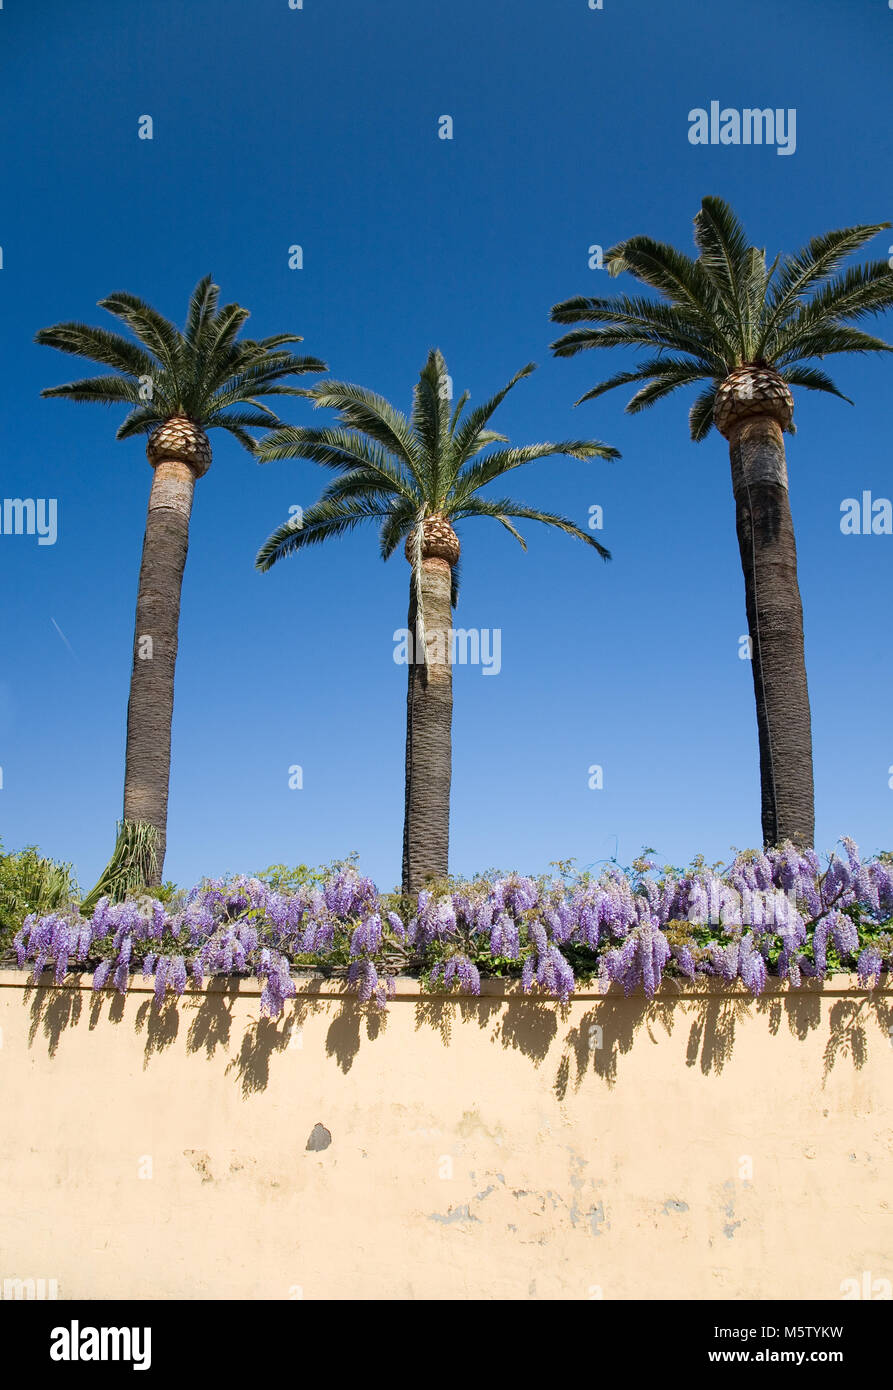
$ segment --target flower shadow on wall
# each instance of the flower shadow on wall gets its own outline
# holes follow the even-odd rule
[[[615,985],[603,996],[564,1003],[550,998],[530,999],[517,992],[480,997],[398,995],[392,1007],[413,1009],[415,1030],[434,1029],[448,1054],[458,1031],[473,1025],[487,1036],[487,1044],[523,1054],[535,1069],[554,1068],[553,1089],[559,1100],[594,1080],[610,1089],[618,1082],[622,1060],[638,1045],[651,1045],[680,1033],[679,1068],[698,1068],[704,1076],[721,1074],[733,1056],[738,1025],[759,1016],[772,1036],[784,1029],[802,1042],[818,1029],[824,1034],[823,1081],[839,1063],[860,1070],[868,1060],[870,1033],[882,1034],[886,1043],[893,1034],[893,988],[855,995],[850,984],[828,1008],[827,986],[773,993],[756,1000],[726,983],[692,986],[667,979],[659,997],[650,1000],[641,993],[626,997]],[[363,1045],[373,1045],[388,1028],[389,1014],[346,994],[298,995],[278,1020],[256,1015],[253,1006],[256,999],[220,982],[221,987],[167,999],[159,1010],[149,998],[98,993],[88,999],[85,989],[27,984],[31,1010],[29,1046],[44,1038],[49,1058],[55,1058],[65,1033],[86,1023],[93,1031],[103,1020],[145,1035],[143,1067],[176,1045],[211,1059],[221,1053],[227,1058],[225,1070],[246,1096],[263,1092],[269,1085],[274,1056],[284,1057],[296,1045],[317,1049],[323,1035],[325,1054],[346,1075]]]

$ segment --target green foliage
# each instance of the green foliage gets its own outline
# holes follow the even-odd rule
[[[59,863],[41,855],[36,847],[28,847],[16,852],[3,853],[0,845],[0,950],[7,946],[27,915],[31,913],[46,914],[67,909],[79,896],[71,864]]]
[[[320,885],[346,868],[356,868],[359,860],[359,851],[353,851],[345,857],[331,861],[328,865],[312,867],[302,863],[292,867],[282,864],[273,865],[252,876],[278,893],[288,894],[308,885]]]
[[[274,864],[253,876],[277,892],[287,894],[307,885],[321,884],[325,879],[327,872],[323,867],[313,868],[303,863],[296,866],[290,867],[284,864]]]

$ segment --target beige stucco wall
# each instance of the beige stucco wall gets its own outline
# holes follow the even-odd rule
[[[260,1019],[256,985],[198,991],[156,1012],[149,991],[93,995],[87,981],[61,989],[28,986],[19,972],[0,972],[0,1278],[56,1278],[60,1297],[227,1298],[841,1298],[845,1280],[893,1280],[893,990],[858,991],[845,979],[791,993],[776,983],[759,1003],[723,986],[664,988],[655,1003],[616,994],[578,996],[567,1008],[494,989],[478,1000],[422,996],[408,980],[385,1016],[359,1007],[336,986],[309,982],[278,1023]]]

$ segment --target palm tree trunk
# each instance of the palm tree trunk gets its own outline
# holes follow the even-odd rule
[[[408,676],[405,804],[402,886],[404,893],[417,894],[431,878],[442,878],[448,873],[449,820],[451,769],[452,672],[451,667],[451,566],[445,559],[431,557],[423,560],[421,578],[428,657],[427,672],[421,662],[409,661]],[[412,658],[421,653],[417,638],[415,597],[411,580],[409,629],[413,636]]]
[[[156,465],[149,501],[137,597],[133,661],[128,710],[124,805],[124,821],[148,823],[156,829],[158,837],[154,869],[148,886],[160,885],[165,855],[174,685],[182,579],[188,547],[189,524],[195,480],[193,469],[183,461],[163,459]]]
[[[814,845],[814,797],[810,709],[805,665],[802,607],[797,575],[796,547],[790,506],[783,434],[776,420],[767,415],[750,416],[731,429],[729,443],[738,539],[745,582],[747,619],[752,643],[752,664],[759,736],[763,845],[775,846],[788,838],[802,848]]]

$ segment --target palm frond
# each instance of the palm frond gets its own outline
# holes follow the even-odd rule
[[[455,562],[451,568],[451,582],[450,605],[454,609],[458,606],[458,602],[461,583],[461,567],[462,563],[460,558]]]
[[[257,445],[257,440],[247,432],[247,430],[237,424],[231,423],[224,417],[218,422],[218,427],[222,428],[232,435],[248,453],[255,457]]]
[[[304,512],[299,525],[292,518],[277,529],[262,546],[256,558],[256,567],[263,571],[269,570],[277,561],[289,554],[351,531],[358,525],[371,520],[381,520],[388,516],[390,510],[377,502],[354,498],[318,502]]]
[[[149,433],[162,423],[168,416],[169,412],[160,410],[155,400],[137,405],[127,416],[117,430],[115,436],[117,440],[122,440],[142,434]]]
[[[465,501],[459,508],[451,512],[451,519],[462,520],[477,516],[493,517],[505,523],[505,518],[527,519],[551,526],[584,542],[596,550],[604,560],[611,559],[611,553],[590,534],[562,515],[529,507],[507,498],[492,499],[475,496]]]
[[[531,362],[518,371],[502,389],[480,406],[469,412],[456,428],[453,437],[453,447],[452,462],[456,473],[478,447],[478,438],[492,416],[514,387],[536,369],[536,364]]]
[[[893,350],[884,340],[847,325],[832,324],[823,326],[798,325],[780,337],[772,360],[775,365],[785,365],[807,357],[821,357],[843,353],[885,352]]]
[[[415,522],[416,512],[411,503],[404,498],[393,504],[380,529],[380,550],[381,558],[386,561],[410,532]]]
[[[74,321],[61,323],[35,333],[35,342],[74,355],[83,357],[137,378],[141,376],[157,377],[161,364],[141,347],[120,335]]]
[[[751,325],[744,310],[752,303],[752,277],[759,272],[758,264],[754,262],[743,226],[729,205],[718,197],[704,197],[694,221],[695,237],[700,263],[717,288],[719,296],[737,329],[737,345],[743,362],[751,359],[752,349]],[[762,287],[761,303],[765,295],[765,276]]]
[[[626,413],[635,414],[648,407],[682,387],[712,377],[712,372],[699,363],[661,358],[659,365],[652,363],[652,369],[649,373],[652,379],[632,396],[625,407]]]
[[[202,396],[194,402],[194,418],[199,418],[227,406],[241,404],[258,395],[308,395],[307,389],[286,385],[282,379],[291,375],[325,370],[325,364],[316,358],[293,358],[287,354],[281,361],[274,354],[270,359],[242,365],[218,382],[206,376],[198,379]]]
[[[261,463],[292,458],[301,458],[347,472],[360,466],[375,473],[379,479],[393,486],[394,491],[416,502],[419,495],[401,460],[392,456],[374,439],[367,438],[360,430],[335,427],[313,429],[304,427],[282,426],[265,437],[258,446],[257,457]]]
[[[767,347],[773,356],[782,351],[788,339],[807,333],[848,326],[847,321],[854,321],[881,313],[893,306],[893,272],[885,262],[875,262],[867,265],[851,267],[842,275],[830,281],[804,306],[777,326]]]
[[[852,405],[854,402],[837,388],[832,379],[820,369],[803,364],[799,364],[781,369],[780,374],[783,380],[789,385],[801,386],[806,389],[819,391],[834,395]]]
[[[123,402],[132,404],[140,401],[140,389],[138,383],[127,377],[110,374],[92,378],[87,378],[42,390],[40,396],[67,398],[78,401],[95,401],[101,403],[111,404]]]
[[[472,446],[464,453],[464,463],[469,462],[493,443],[509,443],[508,436],[491,429],[482,429],[478,434]],[[451,454],[451,472],[456,476],[457,468],[454,459]]]
[[[359,467],[339,476],[324,489],[320,500],[326,500],[353,497],[363,497],[374,499],[405,497],[400,488],[400,478],[390,479],[383,477],[381,471]]]
[[[647,380],[652,374],[650,367],[646,366],[617,373],[612,377],[606,379],[588,391],[576,401],[574,405],[578,405],[596,398],[617,387],[643,380]]]
[[[414,388],[410,425],[418,437],[422,451],[432,460],[439,460],[445,452],[449,435],[448,375],[444,359],[439,350],[433,349],[429,354],[427,361]]]
[[[625,345],[657,347],[702,356],[712,351],[698,324],[677,306],[637,297],[619,296],[614,299],[590,299],[578,297],[554,306],[551,315],[552,320],[559,323],[586,322],[607,325],[601,330],[580,329],[565,335],[550,346],[557,357],[570,357],[587,348]]]
[[[693,441],[699,442],[705,438],[714,425],[714,411],[716,400],[716,394],[719,382],[715,380],[710,386],[699,394],[689,411],[689,420],[690,434]]]
[[[621,457],[616,449],[599,441],[576,440],[557,443],[550,442],[522,447],[497,450],[474,463],[466,465],[455,481],[447,499],[447,506],[461,505],[462,501],[507,472],[544,458],[561,455],[585,461],[592,458],[615,459]]]
[[[234,425],[244,428],[267,430],[282,427],[274,412],[256,402],[253,408],[216,410],[203,418],[202,424],[204,429],[216,427],[230,428]]]
[[[99,306],[124,321],[138,339],[152,352],[175,382],[181,362],[184,340],[174,325],[151,306],[136,296],[123,291],[114,293],[99,301]]]
[[[198,358],[202,366],[201,372],[195,374],[210,383],[225,380],[244,357],[236,342],[237,335],[250,316],[250,311],[236,303],[221,306],[207,326]]]
[[[505,515],[498,515],[495,519],[502,524],[505,529],[518,541],[522,549],[526,552],[527,548],[526,542],[521,534],[509,521]]]
[[[376,393],[351,383],[324,381],[311,388],[308,393],[313,400],[316,408],[328,407],[339,411],[343,425],[366,435],[413,470],[419,463],[418,447],[407,419],[384,398]]]
[[[464,408],[470,398],[470,391],[464,390],[457,401],[450,419],[449,426],[449,435],[453,435]]]
[[[675,248],[646,236],[638,235],[619,243],[606,254],[606,266],[613,277],[627,270],[642,282],[659,291],[670,303],[684,308],[688,316],[708,335],[716,334],[721,319],[716,293],[703,266]],[[733,325],[726,314],[726,329]],[[731,337],[727,346],[733,346]]]
[[[853,254],[882,230],[888,229],[891,223],[883,222],[878,224],[866,224],[832,231],[811,239],[807,246],[794,255],[783,258],[769,294],[765,333],[770,336],[776,326],[798,308],[808,291],[825,281],[849,255]]]
[[[219,296],[219,287],[212,283],[212,276],[208,275],[198,282],[191,296],[184,335],[192,347],[197,350],[201,348],[203,336],[208,323],[213,320],[216,313]]]

